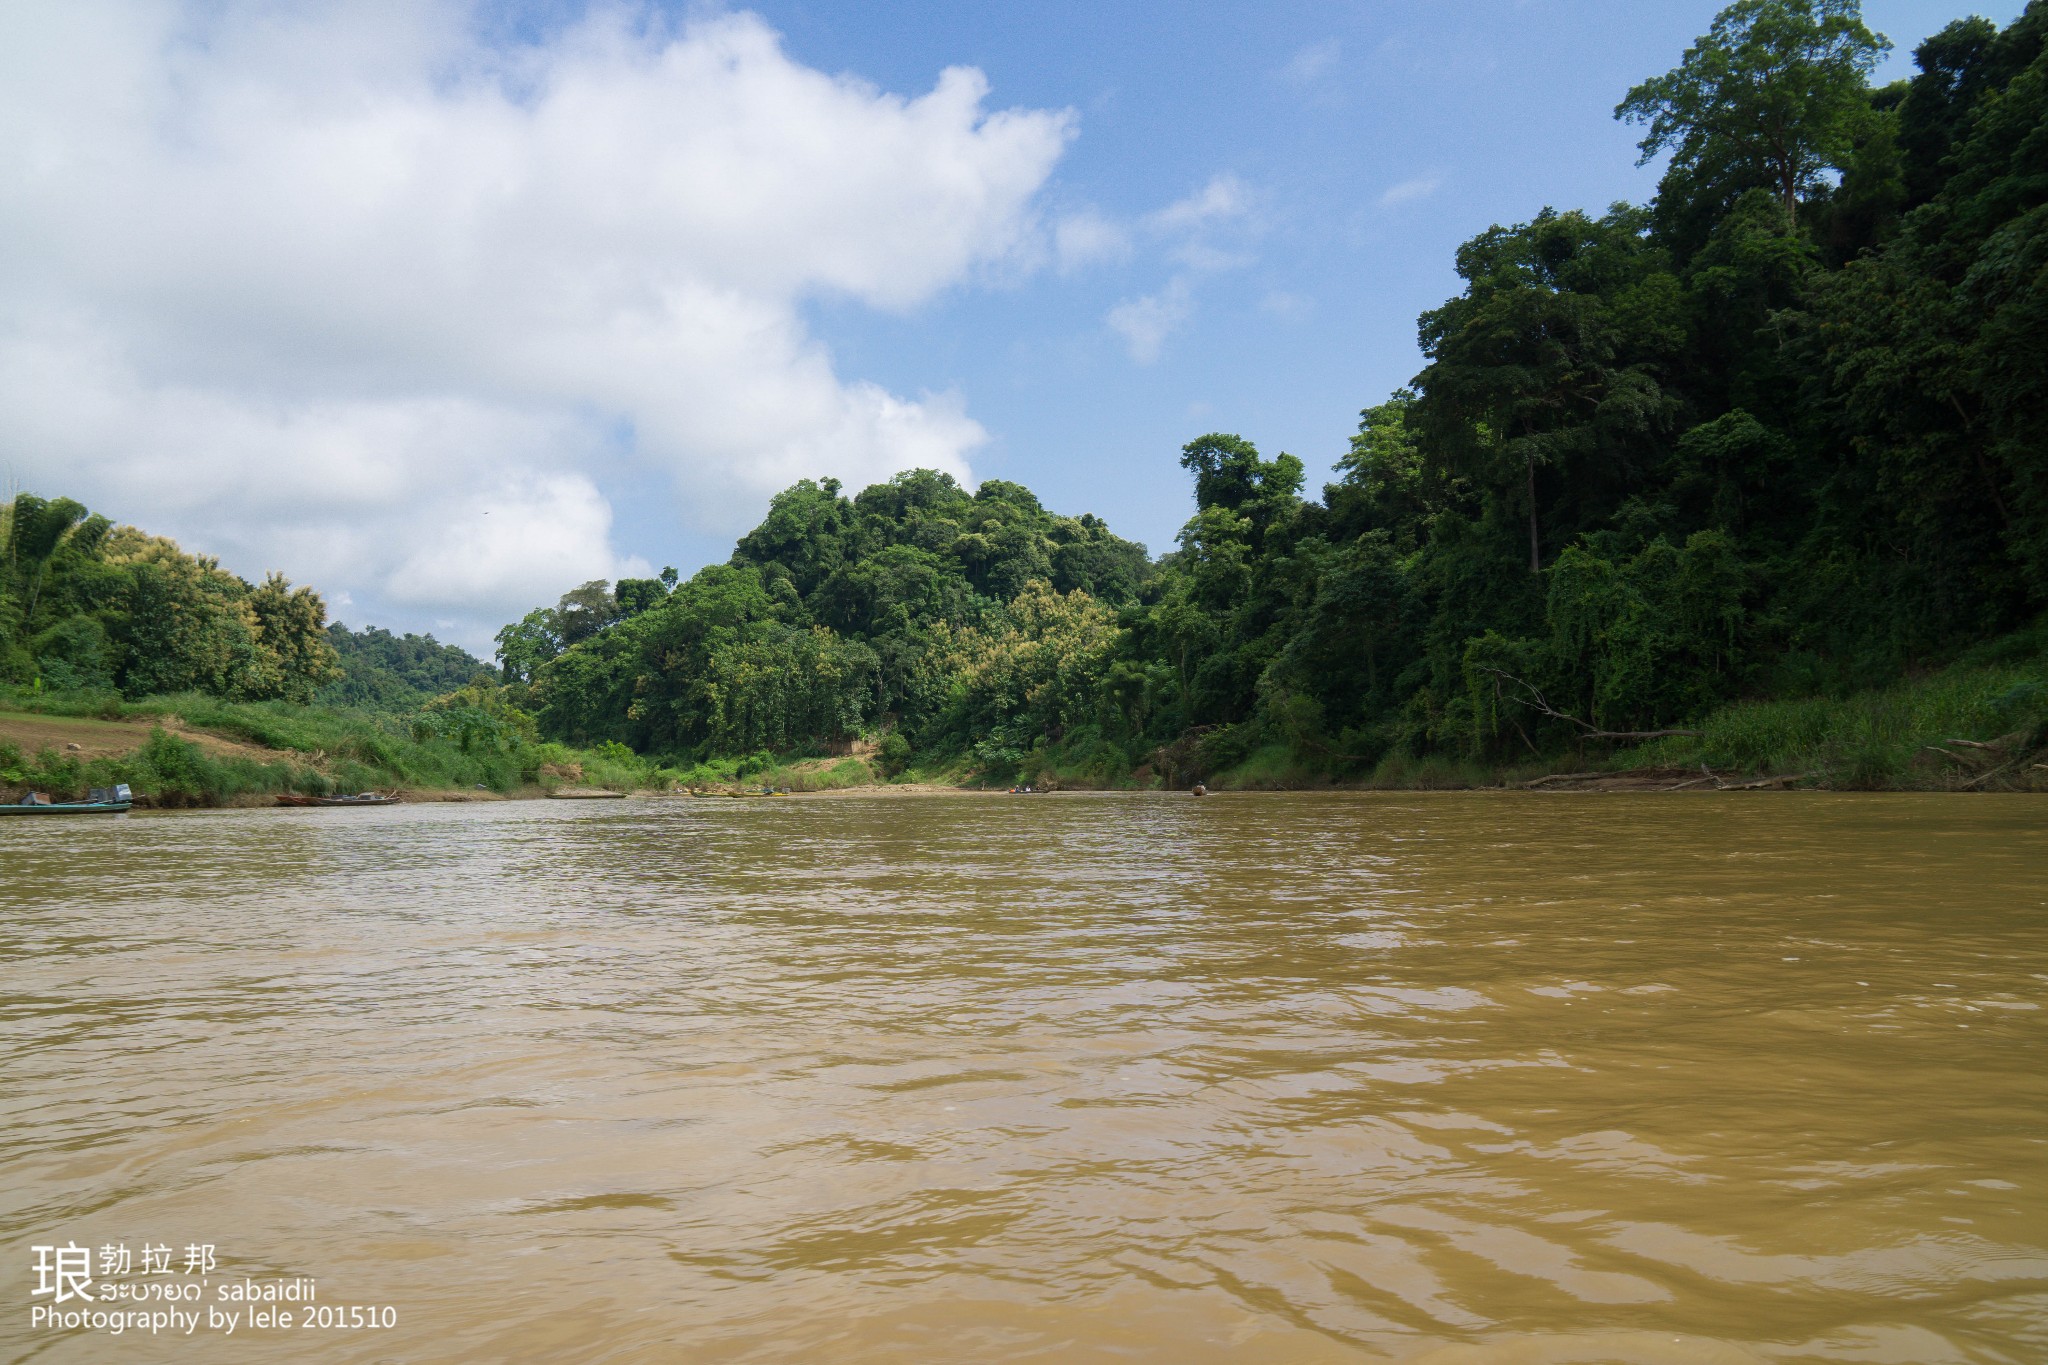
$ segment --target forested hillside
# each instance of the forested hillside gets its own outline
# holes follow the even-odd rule
[[[629,785],[660,785],[653,766],[620,751],[589,755],[537,741],[531,717],[510,706],[492,671],[466,652],[425,637],[328,625],[322,597],[275,574],[254,585],[169,541],[91,514],[76,501],[24,493],[0,506],[0,801],[28,790],[79,800],[93,787],[130,782],[143,803],[155,806],[263,801],[284,790],[323,794],[373,787],[507,792],[521,786],[570,784],[596,776]]]
[[[1143,547],[1115,538],[1095,517],[1055,517],[1017,485],[989,480],[970,496],[944,474],[916,470],[848,499],[834,482],[802,482],[775,498],[765,522],[741,540],[731,560],[672,587],[673,578],[588,584],[499,634],[506,679],[525,686],[544,733],[579,743],[617,739],[645,752],[701,757],[827,744],[881,727],[1013,765],[1033,743],[1094,718],[1118,633],[1116,608],[1138,609],[1150,569]]]
[[[0,508],[0,683],[58,692],[116,690],[134,696],[194,691],[230,699],[308,702],[320,686],[338,676],[335,650],[327,635],[324,604],[315,591],[293,587],[277,573],[254,585],[222,569],[216,560],[187,554],[171,541],[112,523],[69,498],[49,500],[25,492]]]
[[[431,699],[456,690],[490,670],[489,666],[457,646],[442,644],[431,635],[394,634],[377,626],[354,632],[338,621],[327,627],[328,641],[334,647],[339,675],[320,689],[316,699],[324,704],[398,713],[415,709]]]
[[[188,554],[170,540],[115,525],[70,498],[47,499],[27,492],[0,506],[0,684],[52,692],[118,691],[130,697],[192,692],[241,701],[281,699],[396,712],[411,711],[491,670],[473,655],[425,636],[329,624],[321,596],[274,574],[254,585],[222,569],[216,560]]]
[[[1357,775],[1393,756],[1509,757],[1678,728],[1729,699],[1823,697],[1884,684],[2036,617],[2048,596],[2048,7],[2037,0],[2007,29],[1961,19],[1919,46],[1913,79],[1874,89],[1867,79],[1887,47],[1850,0],[1739,0],[1671,71],[1626,92],[1616,115],[1644,128],[1643,157],[1670,156],[1653,203],[1539,212],[1458,248],[1462,292],[1419,320],[1426,365],[1410,386],[1367,409],[1334,483],[1305,500],[1303,462],[1215,433],[1184,447],[1197,507],[1173,550],[1154,564],[1091,517],[1055,517],[1017,485],[990,481],[971,494],[925,471],[849,496],[807,481],[783,493],[729,561],[690,578],[587,585],[500,635],[505,676],[529,696],[547,735],[698,758],[896,733],[895,750],[968,757],[992,776],[1045,770],[1108,781],[1149,765],[1178,778],[1278,750],[1300,771]]]

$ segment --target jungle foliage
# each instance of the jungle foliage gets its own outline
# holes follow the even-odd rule
[[[316,699],[323,704],[388,712],[407,712],[492,672],[490,666],[457,646],[442,644],[431,635],[395,634],[374,626],[357,632],[336,621],[327,627],[328,639],[335,651],[340,676],[320,688]]]
[[[971,494],[940,474],[917,470],[848,498],[830,481],[789,488],[729,560],[686,580],[587,585],[499,636],[505,679],[528,690],[545,735],[692,758],[825,746],[864,732],[902,736],[884,766],[955,756],[997,777],[1053,770],[1111,782],[1146,764],[1175,779],[1248,764],[1294,775],[1359,775],[1378,765],[1509,761],[1608,736],[1676,729],[1735,699],[1824,698],[1884,686],[2035,618],[2048,600],[2048,0],[2036,0],[2007,28],[1960,19],[1918,47],[1914,78],[1874,89],[1867,80],[1889,44],[1864,26],[1856,0],[1737,0],[1671,71],[1628,91],[1616,115],[1644,126],[1643,157],[1671,154],[1652,204],[1542,213],[1480,234],[1456,252],[1462,292],[1419,320],[1426,366],[1410,385],[1369,409],[1319,501],[1304,498],[1302,461],[1214,433],[1184,447],[1197,505],[1174,550],[1154,563],[1091,517],[1056,517],[1016,484],[990,481]]]
[[[1117,634],[1115,608],[1136,603],[1151,568],[1143,547],[1114,537],[1097,518],[1055,516],[1019,485],[989,480],[971,495],[941,472],[912,471],[847,498],[835,481],[803,481],[775,498],[763,523],[740,541],[731,560],[678,582],[675,577],[584,586],[499,633],[505,682],[523,692],[547,736],[575,743],[620,742],[640,751],[695,759],[840,746],[884,726],[964,747],[979,743],[1008,746],[1011,763],[1039,736],[1093,713],[1097,668]]]
[[[254,585],[222,569],[216,560],[184,553],[174,542],[113,524],[70,498],[47,499],[25,492],[0,508],[0,684],[60,692],[117,690],[130,696],[191,691],[237,700],[309,701],[321,686],[341,676],[321,597],[273,573]]]

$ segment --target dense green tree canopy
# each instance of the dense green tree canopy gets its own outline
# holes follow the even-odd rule
[[[1043,590],[1113,606],[1133,601],[1151,569],[1142,547],[1117,539],[1094,517],[1057,517],[1021,486],[991,480],[970,494],[945,474],[913,470],[847,498],[836,483],[803,481],[775,497],[762,524],[740,539],[732,559],[668,588],[654,579],[619,585],[587,584],[556,608],[539,610],[499,633],[500,656],[508,680],[527,683],[547,733],[580,741],[615,740],[656,752],[699,755],[837,742],[883,723],[909,730],[936,723],[960,724],[951,681],[933,662],[1013,620],[1011,604]],[[610,601],[612,620],[581,634],[564,626],[573,607],[595,618]]]
[[[24,492],[0,510],[0,682],[62,690],[119,689],[132,695],[198,690],[233,699],[305,701],[339,674],[321,597],[274,574],[255,586],[221,569],[216,561],[188,555],[171,542],[112,524],[70,499],[47,500]]]
[[[354,632],[338,622],[327,627],[328,638],[336,653],[341,676],[320,689],[318,700],[329,704],[399,712],[413,710],[430,698],[464,687],[488,666],[463,649],[436,641],[432,635],[395,634],[375,626]]]

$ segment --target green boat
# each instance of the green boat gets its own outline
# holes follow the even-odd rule
[[[131,793],[126,783],[110,788],[94,788],[89,793],[89,800],[82,802],[54,802],[42,794],[32,791],[19,802],[0,804],[0,816],[27,815],[119,814],[129,811],[132,805]]]

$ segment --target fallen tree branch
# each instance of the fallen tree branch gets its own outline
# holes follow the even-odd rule
[[[1502,670],[1486,665],[1478,665],[1479,670],[1515,685],[1528,694],[1527,698],[1510,698],[1546,716],[1578,727],[1581,731],[1580,739],[1641,741],[1670,737],[1700,737],[1703,732],[1691,729],[1671,728],[1646,731],[1615,731],[1603,730],[1551,706],[1540,691],[1531,684]],[[1499,696],[1499,681],[1495,688]]]
[[[2002,765],[1991,769],[1960,785],[1956,790],[1967,790],[2018,767],[2030,757],[2035,757],[2039,755],[2023,755]]]
[[[1815,773],[1788,774],[1739,784],[1727,784],[1722,790],[1735,791],[1757,790],[1775,786],[1789,785],[1812,777]]]
[[[1518,788],[1529,789],[1554,782],[1588,780],[1609,776],[1612,774],[1587,772],[1589,773],[1552,774],[1515,784]]]

